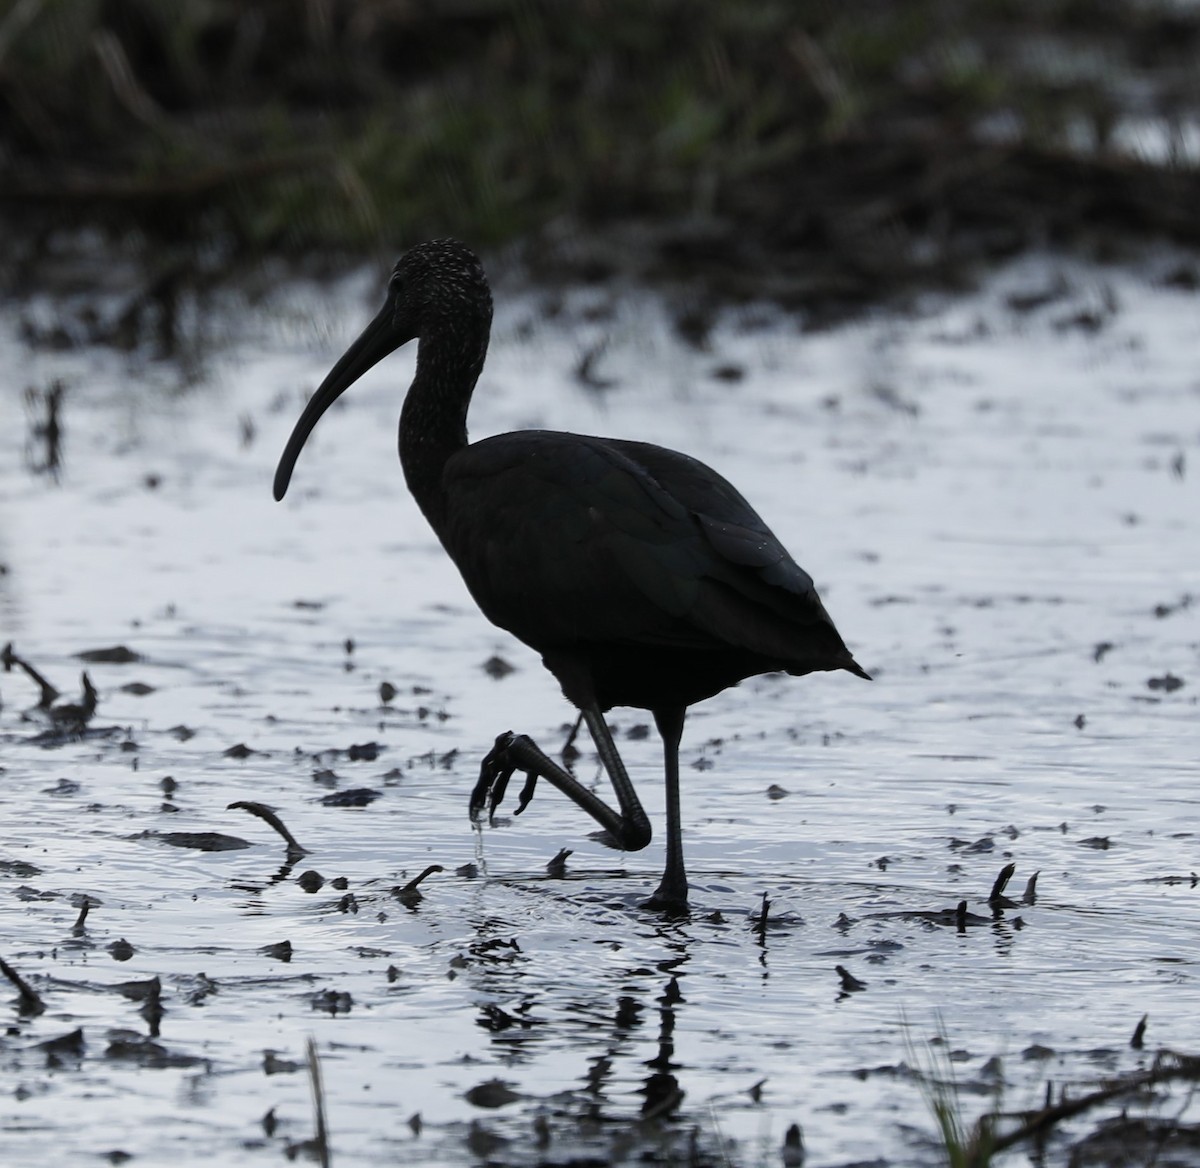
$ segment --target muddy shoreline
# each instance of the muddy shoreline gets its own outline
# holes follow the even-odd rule
[[[772,300],[819,324],[923,291],[972,288],[984,273],[1030,248],[1065,248],[1104,264],[1144,245],[1200,243],[1196,76],[1200,12],[1174,3],[1047,6],[1027,0],[1003,5],[872,4],[863,12],[769,1],[749,12],[733,0],[644,5],[612,0],[574,10],[504,1],[450,6],[316,5],[298,22],[288,6],[257,0],[228,9],[182,3],[177,14],[148,0],[112,0],[100,6],[19,5],[0,30],[0,209],[3,215],[0,291],[19,298],[35,290],[118,292],[130,303],[126,318],[107,330],[110,343],[127,346],[153,327],[169,335],[174,302],[296,275],[341,274],[366,259],[383,264],[420,238],[457,234],[486,255],[492,268],[512,262],[542,282],[641,280],[685,289],[701,305]]]

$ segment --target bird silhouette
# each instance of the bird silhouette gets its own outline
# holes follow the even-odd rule
[[[473,818],[496,812],[514,772],[528,775],[517,813],[527,805],[539,775],[565,793],[601,825],[600,840],[630,852],[647,847],[653,831],[603,717],[615,705],[649,709],[664,744],[667,828],[665,873],[648,906],[669,912],[686,911],[688,888],[683,859],[678,753],[687,708],[755,674],[844,670],[868,679],[847,648],[805,573],[734,486],[695,458],[648,443],[541,430],[516,431],[468,443],[466,422],[469,404],[486,357],[493,305],[485,272],[473,251],[455,240],[440,239],[416,245],[399,260],[391,275],[383,308],[344,354],[309,400],[281,455],[274,482],[275,499],[283,498],[304,442],[323,413],[363,373],[403,344],[418,339],[416,372],[401,409],[399,455],[409,489],[485,616],[535,650],[586,721],[617,798],[617,812],[522,734],[502,733],[486,756],[469,804]]]

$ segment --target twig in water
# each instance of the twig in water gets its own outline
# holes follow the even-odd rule
[[[412,907],[424,898],[418,886],[432,873],[439,873],[445,870],[442,865],[434,864],[428,866],[424,871],[404,885],[393,889],[393,894],[407,907]]]
[[[79,935],[84,931],[85,923],[89,913],[92,902],[90,898],[85,897],[82,903],[79,914],[71,930],[72,934]]]
[[[40,697],[37,705],[37,709],[48,709],[55,700],[60,696],[60,692],[52,685],[31,665],[15,653],[11,642],[8,642],[0,654],[0,661],[3,665],[5,672],[9,672],[15,666],[21,668],[40,689]]]
[[[310,1037],[307,1041],[307,1061],[313,1096],[316,1130],[313,1143],[322,1168],[329,1168],[331,1163],[326,1116],[323,1085],[318,1055],[315,1041]]]
[[[805,1151],[800,1125],[793,1122],[787,1130],[781,1152],[782,1159],[786,1168],[797,1168],[804,1163]]]
[[[1035,871],[1028,880],[1022,898],[1022,903],[1028,905],[1032,905],[1036,903],[1036,893],[1037,881],[1041,871]]]
[[[29,1015],[35,1015],[44,1012],[45,1005],[39,994],[23,979],[21,975],[2,958],[0,958],[0,973],[10,981],[18,991],[20,996],[20,1012]]]
[[[301,846],[273,810],[264,804],[253,801],[239,800],[228,805],[226,809],[243,809],[267,822],[287,843],[287,858],[294,861],[308,854],[308,850]]]
[[[765,891],[762,895],[762,900],[761,911],[757,919],[755,926],[760,942],[765,942],[770,904],[767,893]]]
[[[95,713],[98,702],[98,693],[86,671],[81,674],[82,696],[80,703],[68,703],[51,707],[48,712],[52,721],[57,727],[66,732],[82,732]]]
[[[1130,1043],[1131,1048],[1139,1050],[1143,1049],[1144,1041],[1144,1035],[1148,1020],[1148,1014],[1143,1014],[1134,1031]]]
[[[867,989],[867,984],[857,978],[841,965],[835,965],[835,971],[839,974],[841,990],[845,993],[859,992]]]
[[[57,482],[61,465],[62,431],[59,414],[65,387],[63,381],[55,379],[44,391],[31,386],[26,389],[25,398],[31,413],[41,406],[45,408],[45,421],[31,422],[26,452],[31,471],[37,474],[46,473]],[[43,449],[40,461],[34,461],[34,449],[39,446]]]
[[[1002,868],[993,885],[987,902],[994,908],[1007,907],[1014,907],[1015,903],[1004,895],[1004,890],[1016,869],[1015,863],[1009,863]]]
[[[1130,1074],[1111,1084],[1074,1098],[1068,1098],[1065,1089],[1061,1089],[1058,1102],[1054,1104],[1051,1084],[1047,1084],[1045,1105],[1036,1111],[1015,1113],[996,1110],[980,1116],[968,1133],[964,1127],[957,1106],[957,1091],[951,1072],[948,1090],[923,1071],[920,1077],[929,1102],[952,1152],[951,1162],[964,1168],[986,1168],[994,1155],[1030,1139],[1041,1138],[1062,1122],[1108,1102],[1143,1091],[1160,1083],[1180,1079],[1194,1082],[1200,1078],[1200,1059],[1167,1051],[1159,1051],[1150,1069],[1143,1072]],[[997,1129],[1000,1120],[1015,1121],[1015,1126],[1001,1134]]]

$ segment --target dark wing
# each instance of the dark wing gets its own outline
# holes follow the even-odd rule
[[[810,577],[791,558],[750,506],[728,482],[697,460],[653,445],[541,431],[523,431],[477,442],[451,457],[445,471],[446,506],[443,539],[480,608],[493,621],[541,651],[582,642],[624,643],[701,649],[733,646],[759,654],[779,669],[794,663],[808,667],[857,669],[820,602]]]
[[[850,655],[820,599],[811,576],[795,562],[771,530],[735,487],[711,468],[692,457],[650,444],[613,440],[609,444],[641,466],[688,512],[699,526],[710,554],[692,617],[702,626],[716,630],[724,641],[767,656],[778,655],[802,665],[815,660],[867,676]]]

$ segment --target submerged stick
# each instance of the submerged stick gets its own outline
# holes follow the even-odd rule
[[[755,930],[761,943],[765,941],[769,911],[771,904],[766,891],[762,895],[761,911],[755,924]]]
[[[1022,899],[1022,903],[1032,905],[1036,903],[1036,891],[1038,878],[1040,874],[1040,870],[1034,872],[1028,879]]]
[[[323,1086],[321,1075],[319,1059],[315,1041],[310,1037],[307,1041],[307,1062],[313,1097],[316,1130],[313,1143],[322,1168],[329,1168],[331,1162],[330,1155]]]
[[[445,870],[442,865],[432,864],[402,887],[397,887],[392,890],[393,894],[404,904],[411,908],[424,898],[419,886],[428,876],[434,873],[439,873]]]
[[[835,965],[835,970],[839,977],[841,990],[846,993],[860,992],[867,988],[867,983],[864,983],[844,967],[840,965]]]
[[[37,709],[48,709],[55,700],[62,694],[50,683],[29,663],[15,653],[11,641],[4,646],[0,656],[0,661],[3,665],[5,671],[9,672],[15,666],[21,668],[40,689],[40,697],[37,705]]]
[[[287,856],[291,861],[308,854],[308,850],[298,843],[274,810],[264,804],[255,801],[239,800],[228,805],[226,809],[243,809],[265,821],[287,842]]]
[[[992,1128],[989,1134],[989,1148],[992,1153],[1001,1152],[1031,1137],[1042,1137],[1057,1124],[1107,1102],[1144,1090],[1159,1083],[1179,1079],[1195,1082],[1200,1076],[1200,1059],[1167,1051],[1159,1051],[1152,1067],[1143,1072],[1132,1074],[1117,1082],[1072,1099],[1067,1099],[1064,1090],[1057,1104],[1052,1104],[1048,1083],[1046,1105],[1038,1111],[1019,1113],[1009,1116],[1019,1120],[1019,1126],[1007,1133],[997,1134],[993,1129],[999,1115],[984,1116],[976,1123],[977,1130],[982,1131],[985,1125]]]
[[[1011,906],[1012,902],[1004,895],[1004,890],[1016,870],[1016,864],[1011,862],[1002,868],[993,885],[988,900],[989,904],[994,907],[1001,906]]]
[[[78,935],[82,933],[85,929],[85,925],[90,909],[92,902],[90,898],[85,897],[82,903],[79,914],[71,930],[73,934]]]
[[[20,1009],[23,1014],[39,1014],[45,1011],[45,1005],[39,994],[24,979],[19,973],[2,958],[0,958],[0,973],[10,981],[18,991],[20,996]]]
[[[431,864],[424,869],[420,874],[408,882],[401,890],[401,892],[412,892],[417,890],[419,885],[428,877],[432,874],[444,871],[443,866],[438,864]]]

